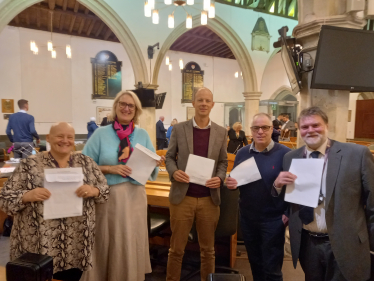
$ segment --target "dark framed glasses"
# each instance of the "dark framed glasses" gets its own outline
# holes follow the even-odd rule
[[[266,132],[270,130],[271,127],[272,129],[272,126],[252,126],[251,129],[252,131],[257,132],[258,132],[261,128],[263,132]]]
[[[120,108],[123,109],[127,107],[128,107],[129,110],[134,110],[135,108],[135,104],[127,104],[129,103],[119,101],[118,103]]]

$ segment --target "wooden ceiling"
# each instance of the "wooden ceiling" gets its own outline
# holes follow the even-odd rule
[[[236,59],[234,55],[226,43],[217,35],[206,26],[200,26],[190,30],[186,32],[175,41],[170,48],[170,50],[203,55],[210,56],[232,59]]]
[[[118,38],[113,33],[107,25],[98,17],[88,9],[77,1],[75,0],[45,0],[26,9],[16,16],[8,25],[51,32],[52,28],[54,33],[59,33],[83,37],[103,40],[115,42],[119,42]],[[53,19],[53,23],[51,26],[51,19]]]

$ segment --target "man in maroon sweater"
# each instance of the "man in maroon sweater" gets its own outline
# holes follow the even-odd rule
[[[201,253],[201,280],[205,281],[209,273],[214,273],[215,265],[214,236],[220,213],[220,189],[226,176],[227,164],[227,130],[211,121],[209,117],[210,112],[214,105],[212,92],[206,88],[201,88],[197,92],[192,103],[195,109],[195,116],[191,120],[177,124],[173,128],[166,158],[166,167],[170,176],[171,186],[169,198],[172,236],[171,237],[167,270],[167,281],[175,281],[180,280],[181,266],[185,248],[192,225],[195,219]],[[206,182],[205,186],[200,185],[189,182],[189,177],[185,172],[189,154],[191,154],[215,160],[212,178]]]

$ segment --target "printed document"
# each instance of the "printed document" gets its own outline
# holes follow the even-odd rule
[[[78,188],[83,185],[83,172],[81,166],[76,168],[66,168],[44,169],[44,188],[48,189],[51,194],[50,198],[44,201],[44,211],[43,215],[45,220],[79,216],[82,216],[83,212],[83,199],[77,196],[75,193]]]
[[[320,192],[324,161],[323,159],[315,159],[293,159],[290,167],[289,172],[290,172],[298,177],[293,184],[287,185],[286,190],[285,197],[285,201],[305,206],[316,208],[318,205],[318,201]]]
[[[230,177],[237,180],[238,184],[237,186],[241,186],[261,179],[262,178],[255,161],[254,157],[251,157],[251,158],[241,163],[232,170],[230,174]]]
[[[204,186],[206,185],[206,181],[212,178],[215,161],[211,159],[190,154],[188,160],[185,172],[189,177],[191,183],[199,184],[200,185]]]
[[[145,185],[150,176],[157,165],[156,161],[158,161],[162,158],[160,156],[140,144],[136,144],[134,149],[126,165],[132,169],[132,173],[131,173],[130,177],[139,182],[140,184]]]

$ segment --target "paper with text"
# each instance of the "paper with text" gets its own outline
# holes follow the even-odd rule
[[[251,158],[245,161],[244,161],[238,165],[231,171],[230,176],[231,177],[237,180],[238,184],[237,186],[241,186],[261,179],[262,178],[257,166],[256,162],[253,156]]]
[[[44,210],[43,215],[45,220],[79,216],[82,216],[83,212],[83,199],[77,196],[75,192],[79,187],[83,185],[83,172],[81,166],[76,168],[67,168],[45,169],[44,172],[44,188],[48,189],[51,194],[50,198],[44,201]]]
[[[190,154],[188,160],[185,172],[189,177],[191,183],[199,184],[200,185],[204,186],[206,185],[206,181],[212,178],[215,161],[211,159]]]
[[[305,206],[316,208],[318,205],[318,200],[320,192],[322,175],[323,170],[324,160],[322,159],[293,159],[290,167],[289,172],[290,172],[298,177],[293,184],[287,185],[285,195],[285,201]]]
[[[126,165],[132,169],[130,177],[139,182],[140,184],[145,185],[150,176],[157,165],[156,161],[158,161],[162,158],[160,156],[140,144],[136,144],[134,149]]]

